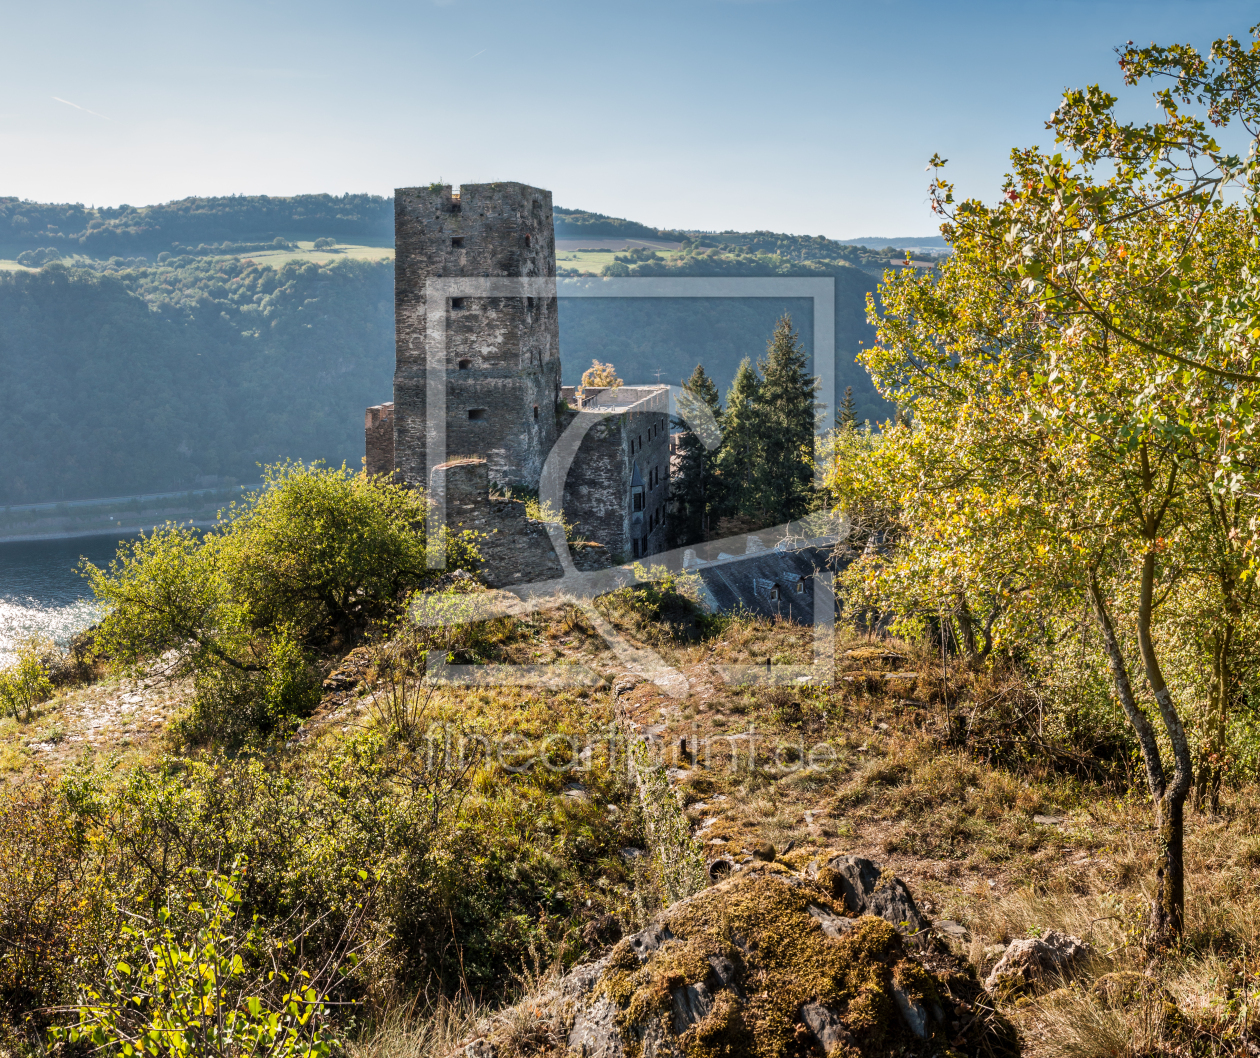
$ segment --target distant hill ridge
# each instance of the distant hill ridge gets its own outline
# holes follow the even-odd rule
[[[393,197],[364,194],[310,194],[291,196],[243,195],[187,198],[148,206],[87,207],[81,204],[38,203],[11,197],[0,198],[0,256],[14,257],[28,250],[52,248],[64,256],[81,255],[96,259],[141,255],[152,257],[163,252],[189,253],[191,247],[204,247],[208,255],[224,243],[264,244],[278,238],[291,241],[331,236],[339,241],[375,245],[393,245]],[[710,232],[659,228],[591,211],[555,207],[556,236],[563,238],[668,240],[721,249],[776,254],[791,260],[852,260],[856,248],[945,246],[939,236],[910,239],[833,240],[826,237],[769,232]]]

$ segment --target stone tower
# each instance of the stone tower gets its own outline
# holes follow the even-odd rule
[[[396,368],[394,379],[394,466],[402,479],[425,486],[429,462],[426,451],[427,312],[446,312],[446,457],[482,456],[487,462],[490,481],[536,489],[545,457],[555,442],[561,372],[555,297],[442,297],[442,304],[427,304],[425,285],[430,277],[522,277],[555,279],[555,249],[551,193],[519,183],[464,184],[456,194],[448,184],[395,189],[395,256]]]

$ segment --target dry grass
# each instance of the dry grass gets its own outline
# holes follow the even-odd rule
[[[778,622],[741,619],[729,621],[716,638],[677,648],[672,659],[692,682],[693,697],[684,705],[646,693],[627,705],[627,717],[653,732],[659,750],[683,787],[696,837],[708,856],[746,857],[761,842],[793,847],[793,862],[842,853],[870,855],[902,874],[929,915],[963,923],[971,940],[955,947],[985,974],[1012,940],[1056,929],[1087,940],[1095,954],[1071,982],[1044,995],[1008,998],[1002,1007],[1025,1034],[1027,1054],[1049,1056],[1190,1054],[1250,1054],[1242,1033],[1260,1031],[1260,960],[1260,805],[1260,789],[1235,791],[1224,817],[1191,816],[1187,823],[1187,930],[1182,948],[1152,958],[1143,945],[1154,863],[1152,811],[1143,789],[1125,792],[1122,772],[1076,757],[1070,745],[1054,742],[1035,691],[1011,672],[968,668],[952,658],[947,682],[938,656],[911,643],[837,638],[837,686],[826,691],[725,685],[716,671],[718,664],[762,661],[775,653],[809,655],[808,631]],[[753,767],[731,770],[731,755],[719,750],[702,770],[676,753],[678,738],[699,739],[760,731]],[[782,769],[774,752],[784,740],[810,749],[826,741],[833,749],[828,769]],[[1139,974],[1151,988],[1119,1006],[1093,990],[1097,979],[1109,973]],[[1010,727],[1021,726],[1035,744],[1008,753]]]
[[[350,1058],[444,1058],[455,1050],[459,1044],[473,1034],[477,1023],[484,1012],[476,1003],[462,996],[454,1000],[441,999],[428,1005],[421,1010],[396,1008],[366,1028],[347,1048]]]

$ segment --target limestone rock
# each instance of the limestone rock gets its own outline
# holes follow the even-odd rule
[[[963,961],[940,948],[912,950],[898,929],[915,906],[903,884],[874,867],[876,884],[863,884],[866,904],[883,906],[895,921],[868,914],[856,918],[835,892],[830,875],[808,878],[781,864],[752,862],[729,878],[669,907],[647,928],[623,938],[599,961],[574,968],[547,996],[529,999],[529,1018],[497,1017],[505,1034],[513,1024],[546,1022],[551,1039],[582,1058],[663,1058],[685,1054],[766,1055],[843,1054],[848,1058],[883,1056],[891,1052],[924,1057],[945,1052],[1003,1058],[1019,1053],[1015,1032],[1000,1016],[972,1017],[968,1012],[991,1005]],[[485,1032],[499,1053],[541,1058],[547,1052],[537,1037],[501,1039]]]
[[[841,856],[831,859],[820,875],[820,880],[830,881],[835,895],[842,900],[847,910],[856,915],[876,915],[891,923],[904,933],[923,936],[929,928],[929,922],[921,913],[908,889],[900,879],[882,869],[871,860],[853,856]]]
[[[1069,976],[1075,963],[1089,955],[1090,946],[1078,938],[1051,929],[1043,936],[1012,941],[986,979],[986,988],[991,992],[1001,990],[1016,990],[1038,985],[1049,975]]]
[[[842,1046],[852,1045],[853,1039],[839,1015],[827,1007],[817,1002],[803,1004],[798,1015],[799,1021],[808,1028],[825,1053],[829,1053]]]

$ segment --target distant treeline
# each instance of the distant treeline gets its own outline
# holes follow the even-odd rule
[[[393,199],[385,196],[313,194],[287,197],[247,196],[191,198],[145,207],[128,206],[91,208],[78,204],[51,204],[0,197],[0,255],[15,257],[24,252],[57,252],[61,257],[81,256],[96,259],[142,255],[151,260],[161,253],[251,252],[273,243],[330,237],[344,242],[393,245]],[[696,249],[714,248],[724,252],[768,253],[793,261],[824,259],[863,263],[863,248],[818,236],[791,235],[766,231],[703,233],[654,228],[641,223],[593,212],[556,207],[554,211],[556,237],[601,239],[618,238],[682,242]],[[890,250],[880,250],[879,257],[886,258]],[[871,240],[884,246],[888,240]]]
[[[688,237],[686,232],[654,228],[640,223],[593,212],[568,209],[556,206],[553,211],[556,238],[577,238],[608,239],[622,238],[647,240],[680,241]]]
[[[724,394],[731,384],[742,359],[762,357],[778,317],[790,313],[813,364],[814,326],[811,300],[796,298],[585,298],[563,299],[560,304],[562,359],[566,384],[575,384],[593,359],[614,363],[623,379],[640,384],[658,381],[679,385],[701,363]],[[776,256],[690,254],[667,261],[647,250],[621,255],[604,273],[625,276],[832,277],[835,283],[835,393],[818,393],[830,420],[846,387],[852,387],[856,417],[878,423],[892,416],[893,408],[878,396],[865,370],[854,361],[863,346],[873,344],[876,334],[865,318],[866,295],[876,291],[876,276],[843,260],[795,261]]]
[[[326,236],[349,242],[393,243],[393,198],[364,194],[331,195],[319,194],[287,197],[237,196],[186,199],[145,207],[128,206],[91,208],[78,204],[39,203],[0,197],[0,251],[15,253],[38,247],[58,249],[63,256],[81,254],[96,258],[156,254],[198,244],[229,242],[259,244],[275,240]]]

